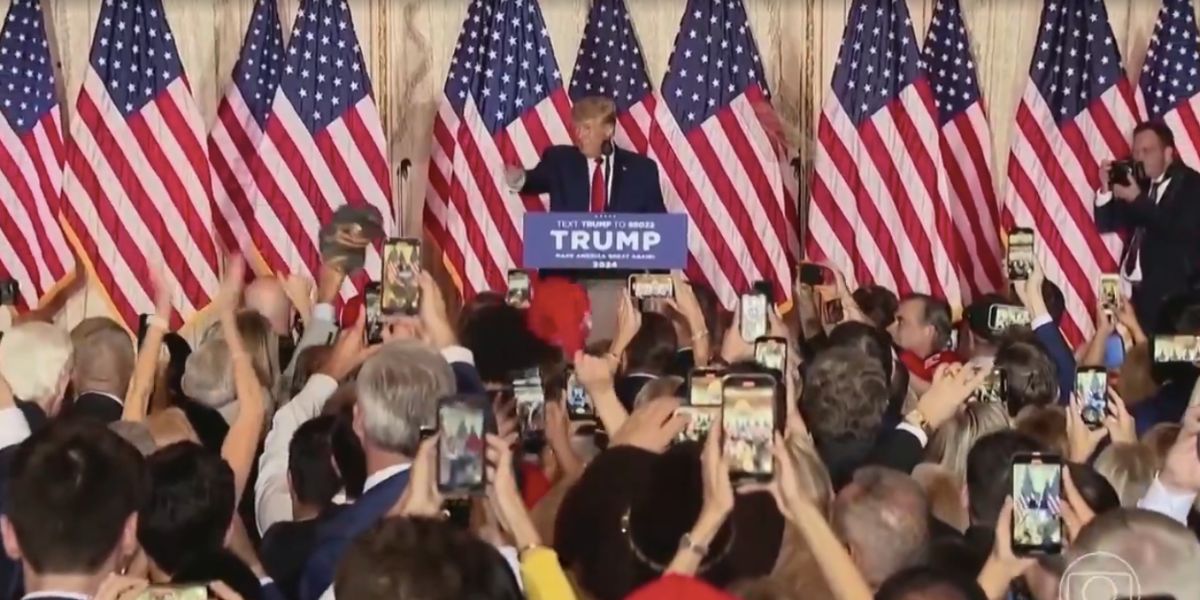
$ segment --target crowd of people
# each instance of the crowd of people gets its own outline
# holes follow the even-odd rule
[[[1152,324],[1129,298],[1098,308],[1093,338],[1073,350],[1060,332],[1063,296],[1036,263],[1004,292],[977,297],[956,322],[946,301],[919,293],[899,298],[877,285],[850,291],[837,271],[822,289],[798,284],[789,311],[769,313],[768,337],[787,340],[782,370],[755,363],[755,340],[743,339],[739,310],[723,311],[712,292],[674,275],[673,297],[642,304],[621,296],[614,331],[588,341],[586,295],[572,281],[534,278],[531,293],[510,304],[502,290],[470,298],[453,321],[442,292],[428,273],[420,273],[417,314],[385,320],[381,344],[367,344],[362,305],[338,300],[346,274],[323,264],[316,281],[247,277],[241,260],[231,256],[212,310],[217,319],[193,347],[170,329],[172,291],[157,277],[154,312],[135,337],[107,318],[88,318],[68,330],[54,323],[54,306],[17,315],[0,342],[0,597],[14,598],[134,600],[142,598],[341,600],[806,599],[1089,600],[1102,597],[1200,598],[1197,496],[1200,491],[1200,366],[1153,359],[1155,335],[1200,336],[1200,291],[1185,290],[1157,304]],[[754,423],[757,480],[733,480],[721,418],[689,408],[690,380],[700,373],[769,375],[779,398],[777,418]],[[439,484],[438,437],[438,411],[440,400],[465,396],[486,398],[493,427],[463,446],[485,457],[484,487],[472,495],[451,494]],[[1061,467],[1061,476],[1035,498],[1013,497],[1013,465],[1030,456]],[[517,415],[513,376],[534,373],[546,399],[537,437]],[[1080,368],[1105,369],[1110,384],[1103,414],[1086,420],[1074,383]],[[1029,506],[1043,511],[1038,529],[1061,527],[1060,547],[1029,554],[1020,542]],[[996,306],[1024,308],[1029,324],[988,322]],[[581,385],[593,416],[568,415],[565,396]],[[1085,582],[1114,577],[1117,596],[1089,595]],[[689,415],[703,413],[707,432],[689,426]]]

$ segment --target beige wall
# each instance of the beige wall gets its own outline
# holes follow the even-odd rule
[[[468,0],[349,0],[373,80],[394,165],[407,156],[415,163],[402,218],[406,233],[419,234],[425,167],[433,115]],[[812,161],[812,133],[839,45],[849,0],[745,0],[781,116],[788,127],[789,139],[803,159]],[[995,162],[1002,173],[1012,118],[1036,37],[1042,0],[962,0],[993,124]],[[254,0],[163,0],[192,86],[206,120],[211,121],[238,52]],[[101,0],[43,0],[64,76],[68,115],[85,70],[92,35]],[[652,81],[661,81],[686,0],[626,0],[647,58]],[[1110,17],[1128,67],[1140,65],[1160,2],[1156,0],[1106,0]],[[570,74],[586,16],[588,0],[540,0],[562,71]],[[73,299],[64,318],[69,322],[108,310],[95,292]],[[908,0],[918,37],[922,37],[937,0]],[[286,34],[300,0],[279,0]],[[9,0],[0,0],[0,7],[6,11]]]

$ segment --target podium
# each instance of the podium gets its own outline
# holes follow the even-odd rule
[[[576,281],[587,290],[592,312],[592,333],[588,342],[611,337],[615,327],[619,295],[624,291],[628,275],[632,273],[684,269],[688,263],[687,216],[680,214],[574,213],[527,213],[524,218],[523,231],[524,247],[522,268],[538,270],[542,277],[564,277]]]

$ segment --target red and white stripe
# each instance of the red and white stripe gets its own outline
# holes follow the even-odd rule
[[[521,265],[523,250],[522,233],[523,217],[526,211],[544,211],[547,207],[548,198],[535,196],[520,197],[510,191],[504,179],[504,165],[515,165],[530,169],[537,164],[543,151],[550,145],[571,143],[569,105],[565,90],[559,88],[493,138],[486,129],[472,97],[468,94],[461,120],[448,99],[442,97],[435,120],[424,223],[440,246],[467,299],[482,291],[506,289],[506,272]]]
[[[794,198],[788,191],[776,140],[769,133],[772,124],[763,121],[762,114],[770,114],[769,101],[754,85],[686,136],[665,103],[658,102],[650,142],[650,156],[658,161],[667,211],[688,214],[689,277],[707,282],[726,308],[735,306],[738,294],[748,290],[755,281],[766,280],[776,282],[776,298],[782,301],[791,297],[791,248],[796,238]]]
[[[55,105],[35,126],[22,136],[13,130],[6,119],[0,119],[0,196],[5,199],[0,205],[0,270],[16,280],[20,286],[22,303],[33,305],[39,297],[53,287],[74,269],[75,260],[58,221],[63,175],[64,151],[59,108]]]
[[[129,328],[135,327],[139,314],[153,311],[150,271],[159,262],[168,270],[168,285],[179,291],[173,299],[177,319],[186,319],[207,305],[218,284],[218,256],[212,228],[210,171],[202,122],[185,78],[179,77],[138,113],[124,120],[95,71],[88,68],[71,125],[64,190],[64,217],[72,228],[122,320]]]
[[[807,250],[811,259],[822,260],[843,271],[850,287],[872,282],[903,293],[924,292],[946,299],[951,305],[961,306],[962,296],[958,273],[950,258],[956,255],[957,236],[942,168],[942,152],[932,98],[927,81],[923,77],[901,91],[898,98],[856,127],[832,91],[824,105],[818,128],[818,144],[814,170]]]
[[[295,273],[314,277],[320,260],[318,236],[321,224],[329,220],[336,209],[352,198],[355,205],[365,204],[376,208],[382,217],[385,232],[395,232],[387,158],[381,122],[373,97],[368,95],[321,131],[311,135],[281,87],[277,92],[258,152],[261,164],[253,171],[257,192],[253,206],[252,231],[256,247],[273,271],[286,274]],[[378,249],[369,247],[366,256],[366,273],[381,273],[381,263]],[[342,298],[354,296],[364,274],[354,281],[347,281],[342,291]]]
[[[992,176],[991,153],[991,131],[982,102],[977,102],[940,128],[941,152],[944,164],[953,216],[959,244],[956,263],[959,267],[962,281],[972,297],[1002,288],[1005,284],[1000,236],[999,209]]]
[[[216,230],[222,243],[227,249],[238,251],[249,257],[255,250],[254,240],[263,240],[261,233],[252,236],[254,210],[252,201],[258,196],[254,170],[261,162],[257,152],[264,133],[248,108],[236,83],[231,83],[218,107],[217,118],[207,140],[213,175],[213,200]]]
[[[1100,234],[1095,227],[1093,210],[1096,191],[1099,187],[1099,165],[1104,160],[1129,154],[1128,136],[1137,123],[1131,84],[1123,80],[1098,98],[1072,122],[1057,124],[1035,84],[1030,80],[1019,105],[1015,121],[1016,132],[1008,163],[1008,186],[1005,196],[1005,221],[1016,226],[1035,228],[1037,254],[1047,278],[1062,287],[1066,302],[1066,311],[1061,326],[1067,341],[1073,345],[1081,343],[1093,332],[1093,311],[1096,304],[1096,287],[1101,274],[1117,272],[1122,240],[1115,234]]]

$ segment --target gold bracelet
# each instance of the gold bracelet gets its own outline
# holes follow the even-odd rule
[[[703,330],[692,335],[692,341],[696,341],[703,338],[709,336],[709,330]]]
[[[527,552],[542,547],[542,544],[538,543],[531,543],[523,546],[518,549],[518,558],[523,558]]]

